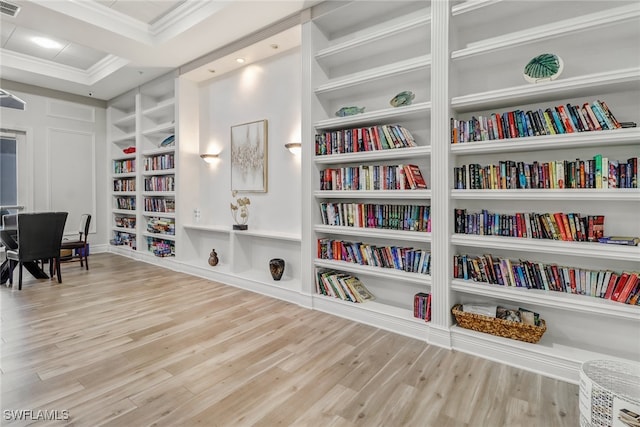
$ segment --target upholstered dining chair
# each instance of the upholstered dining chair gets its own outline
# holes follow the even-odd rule
[[[24,213],[18,214],[17,225],[18,249],[8,250],[6,254],[10,264],[9,284],[13,284],[13,272],[16,266],[19,265],[19,274],[18,289],[22,290],[22,271],[24,262],[35,262],[48,259],[50,268],[50,275],[53,279],[54,261],[56,265],[58,283],[62,283],[60,268],[60,248],[68,212],[44,212],[42,213]]]
[[[85,266],[86,270],[88,270],[88,251],[87,238],[91,221],[91,214],[82,214],[79,231],[79,238],[76,240],[62,240],[61,250],[71,250],[76,252],[80,259],[80,267]]]

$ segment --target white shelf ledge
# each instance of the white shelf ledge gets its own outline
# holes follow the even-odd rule
[[[175,235],[171,235],[159,233],[142,232],[143,236],[161,240],[166,240],[173,241],[177,240]]]
[[[570,148],[595,147],[633,145],[640,145],[640,128],[621,129],[542,136],[485,141],[451,144],[450,148],[451,152],[460,155],[483,153],[492,153],[552,150]]]
[[[124,153],[117,155],[113,156],[112,159],[113,161],[128,160],[135,160],[136,156],[136,152],[129,154],[124,154]]]
[[[112,194],[114,197],[127,196],[134,196],[136,195],[136,191],[113,191]]]
[[[508,237],[467,235],[461,234],[454,234],[451,238],[451,243],[455,245],[506,250],[565,255],[593,258],[640,262],[640,246],[630,246],[606,244],[590,242],[578,242]]]
[[[479,93],[475,93],[452,97],[451,102],[451,108],[460,113],[490,108],[500,108],[506,104],[513,105],[540,102],[550,102],[555,99],[578,97],[584,98],[591,95],[596,95],[605,92],[610,92],[634,90],[640,85],[640,68],[625,69],[580,76],[545,82],[541,82],[535,85],[524,85]]]
[[[144,136],[163,135],[167,134],[171,134],[175,132],[175,121],[169,121],[171,122],[164,123],[148,129],[143,130],[142,133]]]
[[[175,191],[146,191],[142,192],[143,196],[152,197],[175,197]]]
[[[136,116],[135,112],[130,114],[129,114],[122,117],[112,122],[113,125],[120,127],[127,127],[135,125],[135,120]]]
[[[135,140],[136,136],[135,132],[131,132],[112,139],[111,142],[119,145],[124,142],[128,142],[133,141],[135,146]]]
[[[317,131],[324,130],[341,129],[343,128],[385,124],[398,119],[426,118],[431,110],[431,102],[420,102],[407,106],[387,108],[344,117],[337,117],[318,121],[314,125]]]
[[[143,156],[148,157],[152,157],[152,156],[165,154],[174,153],[176,150],[175,144],[167,147],[161,147],[153,149],[143,151]]]
[[[143,176],[156,176],[171,175],[175,175],[177,170],[173,169],[165,169],[163,170],[147,170],[143,172],[142,173]]]
[[[336,234],[362,237],[388,239],[411,242],[420,242],[425,243],[431,241],[431,233],[423,232],[384,229],[342,226],[318,225],[314,226],[314,230],[319,233]]]
[[[419,157],[429,156],[431,153],[431,146],[421,146],[417,147],[399,148],[380,150],[376,150],[361,152],[337,154],[315,156],[313,161],[317,164],[324,164],[347,163],[380,160],[407,159],[415,159]]]
[[[232,231],[230,226],[209,225],[203,224],[184,224],[183,227],[189,230],[196,230],[217,233],[221,233],[228,234]]]
[[[526,189],[504,190],[454,190],[451,190],[451,198],[461,200],[582,200],[605,201],[621,201],[640,202],[640,189]]]
[[[172,115],[175,107],[175,98],[170,98],[160,102],[156,105],[142,111],[143,116],[150,117],[150,118],[163,117]]]
[[[375,68],[343,77],[334,79],[322,85],[318,86],[315,90],[315,95],[321,95],[342,90],[354,86],[384,78],[393,77],[419,70],[428,69],[431,65],[431,55],[425,55],[420,57],[414,58]]]
[[[143,214],[144,216],[151,217],[170,218],[175,218],[175,212],[156,212],[144,211]]]
[[[452,52],[451,58],[455,60],[469,57],[491,51],[495,51],[506,48],[518,46],[532,42],[561,36],[587,30],[592,31],[599,31],[599,27],[640,17],[640,4],[633,4],[626,6],[620,7],[556,22],[483,40],[473,43],[469,43],[466,48]]]
[[[454,279],[451,288],[455,291],[475,295],[479,295],[492,298],[519,302],[564,310],[595,314],[607,317],[628,319],[629,320],[640,321],[640,307],[589,296],[545,290],[501,286],[492,284]]]
[[[359,191],[339,191],[319,190],[314,192],[314,197],[318,199],[342,199],[346,198],[353,199],[396,199],[401,200],[405,199],[418,200],[425,200],[431,198],[431,190],[381,190],[367,191],[363,190]]]
[[[118,173],[117,175],[115,172],[112,176],[113,179],[132,178],[136,177],[136,172],[128,172],[126,173]]]
[[[137,234],[135,229],[134,228],[130,228],[120,227],[115,226],[111,229],[114,231],[123,232],[135,235]]]
[[[132,216],[136,216],[136,210],[115,209],[114,209],[112,209],[112,213],[120,215]]]
[[[406,272],[401,270],[373,266],[363,265],[342,261],[327,260],[315,258],[314,263],[315,267],[320,267],[344,271],[376,277],[386,278],[392,280],[401,281],[420,285],[425,287],[431,285],[431,276],[424,274]]]
[[[289,233],[277,231],[259,230],[253,230],[250,228],[247,230],[232,230],[232,234],[233,233],[238,236],[247,236],[263,238],[267,239],[288,241],[299,242],[301,241],[301,235],[297,233]]]

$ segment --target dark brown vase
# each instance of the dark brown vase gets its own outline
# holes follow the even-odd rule
[[[284,272],[285,265],[285,261],[282,259],[276,258],[269,260],[269,266],[270,272],[274,280],[279,281],[281,278]]]
[[[215,266],[218,264],[219,260],[216,252],[215,249],[213,249],[210,254],[210,256],[208,260],[209,265],[211,266]]]

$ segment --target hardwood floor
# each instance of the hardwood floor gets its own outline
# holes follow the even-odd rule
[[[92,254],[88,273],[76,263],[62,265],[63,283],[26,277],[21,291],[0,287],[1,325],[1,389],[2,425],[155,426],[278,426],[578,426],[578,387],[458,352],[433,347],[416,340],[242,290],[113,255]],[[53,414],[67,421],[35,421],[8,419],[18,410],[32,410],[31,419],[45,416],[37,410],[59,411]]]

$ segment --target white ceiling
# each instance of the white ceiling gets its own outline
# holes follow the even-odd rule
[[[229,0],[225,1],[195,0],[8,0],[21,8],[16,17],[0,14],[0,78],[86,96],[107,100],[253,33],[311,6],[319,1],[301,0]],[[234,61],[240,55],[248,60],[243,66],[300,44],[300,31],[298,26],[218,59],[214,62],[200,64],[188,73],[189,78],[199,81],[211,78],[241,66]],[[47,37],[58,44],[52,48],[43,48],[33,42],[33,37]]]

